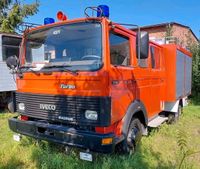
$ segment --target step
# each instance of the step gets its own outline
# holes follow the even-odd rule
[[[153,119],[154,120],[149,121],[148,126],[150,127],[154,127],[152,128],[160,126],[161,124],[168,120],[168,117],[162,116],[158,116]]]

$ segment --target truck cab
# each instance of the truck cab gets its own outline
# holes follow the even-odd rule
[[[14,111],[13,106],[13,93],[16,89],[15,75],[14,78],[6,65],[6,60],[9,56],[13,56],[14,55],[17,57],[19,57],[19,48],[21,41],[21,36],[16,34],[12,34],[0,33],[0,70],[1,74],[0,79],[0,106],[5,108],[8,104],[8,109],[12,112]]]

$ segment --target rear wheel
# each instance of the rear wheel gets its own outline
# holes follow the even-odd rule
[[[174,123],[178,122],[179,119],[181,115],[183,110],[181,105],[178,106],[178,111],[175,113],[170,113],[168,116],[168,124],[176,124]]]
[[[119,151],[125,154],[133,154],[135,151],[135,149],[137,145],[140,141],[142,136],[142,125],[139,119],[135,118],[133,118],[129,126],[128,132],[127,132],[125,140],[123,140],[122,144],[121,142],[118,148]]]

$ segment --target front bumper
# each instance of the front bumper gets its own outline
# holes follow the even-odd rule
[[[61,144],[66,145],[77,147],[90,150],[96,152],[106,153],[110,153],[114,151],[115,143],[116,143],[114,134],[98,134],[94,132],[90,132],[86,131],[78,130],[64,126],[45,123],[44,122],[28,121],[22,121],[20,120],[17,117],[9,119],[9,126],[12,131],[25,135],[36,138],[36,139],[45,140]],[[104,145],[101,144],[103,138],[109,138],[111,137],[113,138],[113,142],[112,144]]]

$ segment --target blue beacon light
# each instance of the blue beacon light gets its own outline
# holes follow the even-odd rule
[[[106,5],[100,5],[97,7],[101,9],[102,10],[98,10],[97,13],[97,17],[105,17],[109,18],[109,7]]]
[[[55,23],[55,20],[52,18],[48,18],[48,17],[44,19],[44,25]]]

